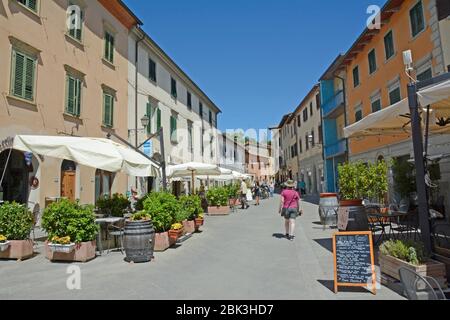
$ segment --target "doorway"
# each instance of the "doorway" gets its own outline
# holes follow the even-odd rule
[[[95,203],[97,203],[97,200],[101,197],[111,197],[111,191],[114,178],[114,174],[110,172],[98,169],[96,170],[95,179]]]
[[[63,160],[61,167],[61,197],[66,198],[71,201],[75,201],[76,179],[76,165],[73,161]]]
[[[0,153],[0,179],[4,172],[4,177],[0,187],[0,200],[10,202],[14,201],[21,204],[27,204],[28,200],[28,180],[29,172],[32,172],[32,166],[27,164],[24,154],[20,151],[8,149]]]

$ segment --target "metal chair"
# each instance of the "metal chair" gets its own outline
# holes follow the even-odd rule
[[[380,218],[376,213],[372,212],[367,212],[367,217],[369,228],[372,233],[374,241],[375,246],[376,245],[382,241],[386,234],[385,232],[385,228],[384,223],[382,220],[384,218]],[[378,237],[378,239],[376,239],[376,233],[381,232]]]
[[[409,300],[446,300],[446,297],[442,289],[439,284],[434,278],[430,277],[425,277],[408,268],[402,267],[399,270],[400,279],[404,289],[404,293]]]
[[[116,224],[109,224],[107,227],[107,233],[108,235],[113,237],[115,241],[114,241],[117,246],[117,239],[119,239],[120,243],[120,247],[112,249],[108,249],[108,253],[114,250],[120,250],[123,255],[124,251],[124,243],[123,238],[124,240],[124,234],[125,220],[122,220]]]

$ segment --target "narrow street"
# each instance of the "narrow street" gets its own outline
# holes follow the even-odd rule
[[[331,235],[333,230],[328,229],[324,231],[318,223],[317,205],[303,202],[304,216],[297,220],[297,236],[293,243],[284,238],[283,222],[277,213],[279,197],[273,199],[262,201],[259,207],[253,205],[246,211],[241,210],[224,217],[206,217],[206,223],[201,234],[196,234],[177,248],[172,248],[162,253],[156,253],[154,262],[143,264],[128,264],[123,261],[124,256],[119,252],[113,252],[99,257],[85,264],[78,264],[81,268],[81,290],[67,290],[66,283],[68,277],[67,268],[73,264],[59,263],[49,263],[41,253],[24,262],[4,261],[0,270],[0,299],[148,299],[152,300],[205,299],[295,300],[300,299],[314,300],[329,299],[402,299],[399,295],[384,287],[379,290],[376,296],[363,289],[344,289],[337,295],[332,292],[333,282],[333,267],[331,247]],[[42,252],[42,246],[37,250]]]

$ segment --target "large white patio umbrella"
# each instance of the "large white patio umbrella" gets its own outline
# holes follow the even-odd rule
[[[111,172],[123,172],[130,175],[138,177],[144,177],[151,176],[157,165],[142,155],[128,147],[107,139],[82,137],[56,136],[47,136],[17,135],[14,139],[13,148],[20,151],[29,152],[45,156],[61,159],[71,160],[79,164]]]
[[[174,178],[191,177],[193,194],[195,191],[194,184],[196,175],[207,176],[216,176],[221,175],[222,172],[218,166],[211,164],[200,163],[194,162],[187,163],[178,165],[167,166],[167,176],[170,178]]]

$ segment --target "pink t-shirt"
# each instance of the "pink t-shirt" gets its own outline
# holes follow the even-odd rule
[[[293,190],[285,189],[281,194],[284,200],[283,208],[297,208],[297,201],[300,200],[300,197],[297,191]]]

